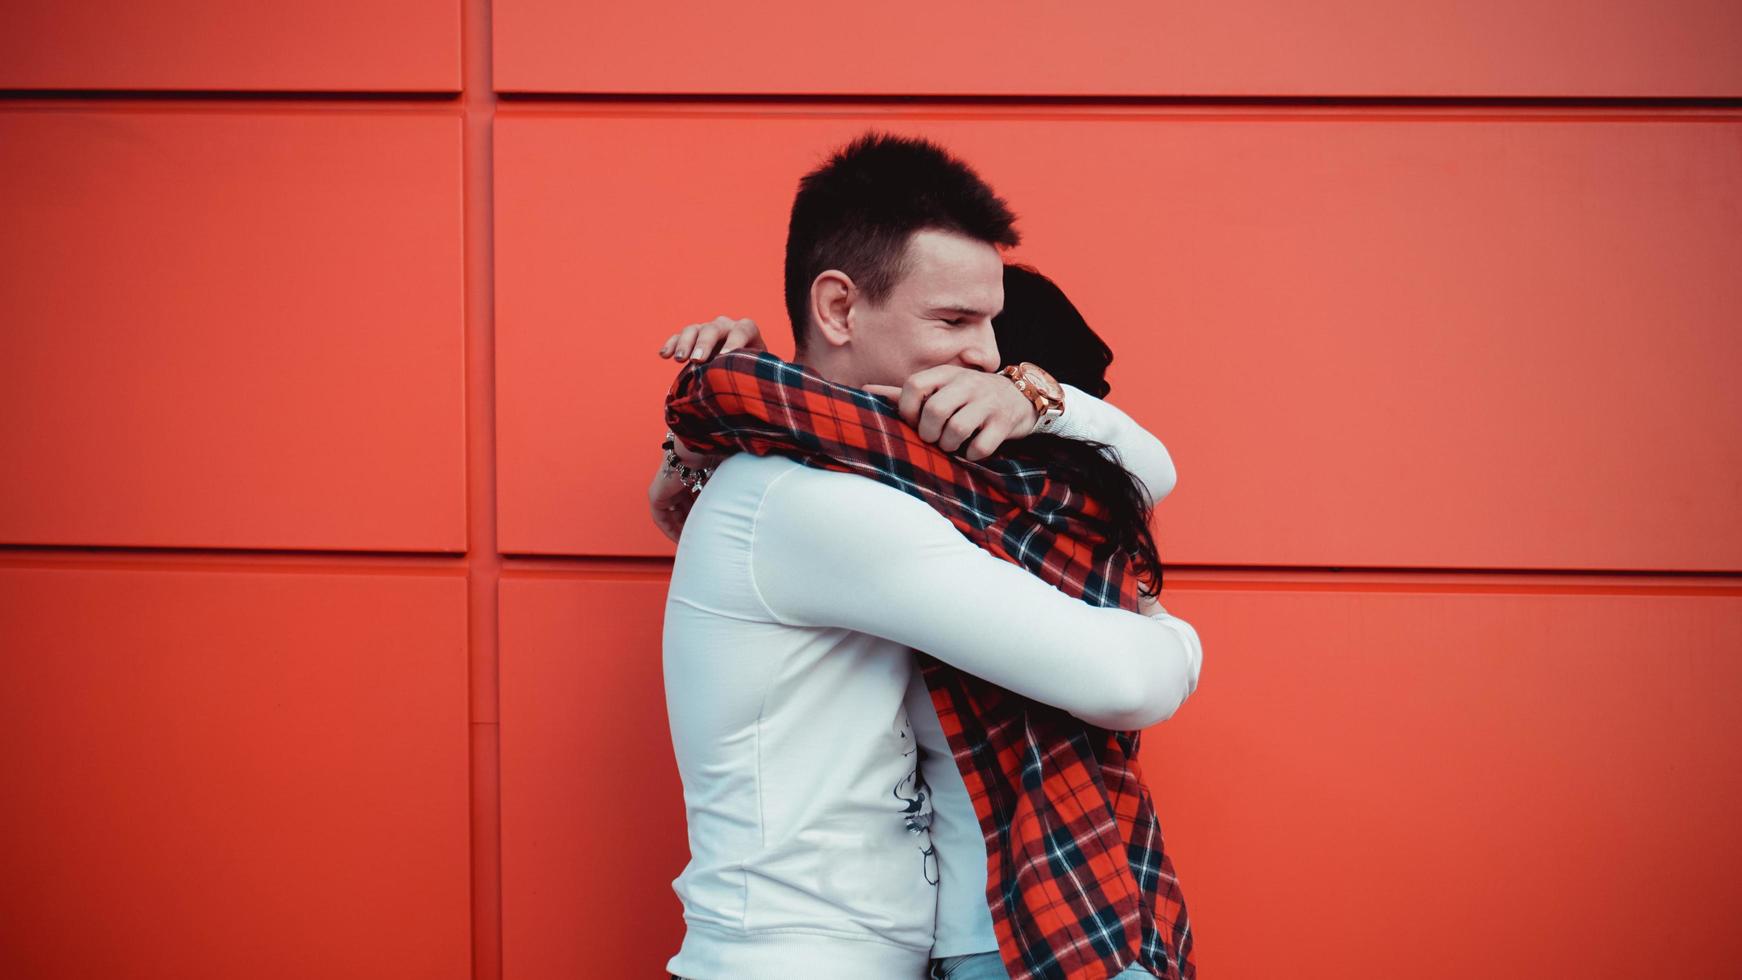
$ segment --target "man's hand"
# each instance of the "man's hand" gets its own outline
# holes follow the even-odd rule
[[[967,443],[964,458],[976,461],[992,454],[1007,440],[1026,437],[1034,431],[1039,420],[1032,403],[1005,376],[953,365],[944,365],[914,373],[900,389],[883,385],[865,385],[866,392],[897,399],[900,416],[926,441],[933,442],[946,452],[953,452]]]
[[[720,316],[705,324],[692,324],[668,338],[659,350],[659,357],[692,362],[705,362],[715,355],[739,348],[767,350],[756,323],[751,320]]]

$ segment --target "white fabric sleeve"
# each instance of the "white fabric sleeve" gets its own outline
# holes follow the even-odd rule
[[[1058,707],[1093,725],[1114,730],[1137,730],[1171,717],[1196,687],[1203,651],[1191,625],[1163,612],[1150,617],[1115,608],[1097,608],[978,548],[930,506],[895,489],[856,475],[805,469],[784,473],[769,485],[756,516],[751,549],[751,576],[770,617],[787,625],[852,629],[903,644],[1021,695]]]
[[[1161,441],[1120,409],[1073,386],[1061,383],[1065,391],[1064,412],[1049,431],[1063,437],[1093,440],[1111,445],[1118,451],[1121,463],[1142,485],[1154,506],[1164,499],[1177,484],[1177,475],[1171,456]]]

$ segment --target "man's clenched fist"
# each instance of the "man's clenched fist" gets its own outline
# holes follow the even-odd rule
[[[950,453],[966,445],[964,458],[979,460],[995,452],[1006,440],[1024,438],[1034,431],[1039,420],[1032,403],[1005,376],[954,365],[944,365],[916,372],[899,388],[882,385],[865,385],[867,392],[896,399],[901,417],[918,431],[921,438]]]

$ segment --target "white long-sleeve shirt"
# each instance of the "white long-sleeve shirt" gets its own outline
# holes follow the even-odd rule
[[[985,851],[966,792],[937,796],[952,812],[934,827],[933,798],[922,790],[913,713],[935,730],[936,713],[914,698],[912,648],[1106,728],[1137,728],[1170,716],[1196,686],[1202,652],[1191,626],[1163,612],[1152,617],[1088,605],[976,547],[927,504],[862,476],[811,469],[783,458],[740,455],[721,463],[687,520],[674,566],[665,619],[665,670],[668,711],[688,816],[691,860],[674,885],[685,906],[686,940],[668,970],[695,979],[811,973],[850,980],[922,975],[941,922],[966,921],[971,901],[984,915]],[[1124,414],[1073,390],[1067,394],[1069,432],[1116,444],[1132,466],[1130,438],[1113,438]],[[1153,498],[1172,488],[1172,465],[1142,465]],[[945,745],[933,770],[961,782]],[[971,940],[977,924],[955,930]],[[940,828],[947,849],[933,847]]]

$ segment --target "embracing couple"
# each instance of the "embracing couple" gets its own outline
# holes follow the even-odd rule
[[[666,458],[648,491],[655,521],[678,545],[664,618],[664,672],[670,730],[683,785],[691,859],[674,886],[684,906],[686,938],[666,969],[685,980],[792,977],[836,980],[1193,978],[1191,924],[1137,760],[1139,730],[1171,717],[1196,687],[1203,653],[1196,631],[1157,603],[1162,571],[1148,519],[1176,478],[1162,443],[1105,400],[1110,352],[1056,286],[1032,269],[1005,263],[1002,250],[1019,243],[1011,209],[965,164],[929,141],[868,133],[801,179],[785,245],[786,304],[797,342],[793,363],[768,355],[752,322],[722,318],[675,334],[659,352],[686,363],[668,396]]]

